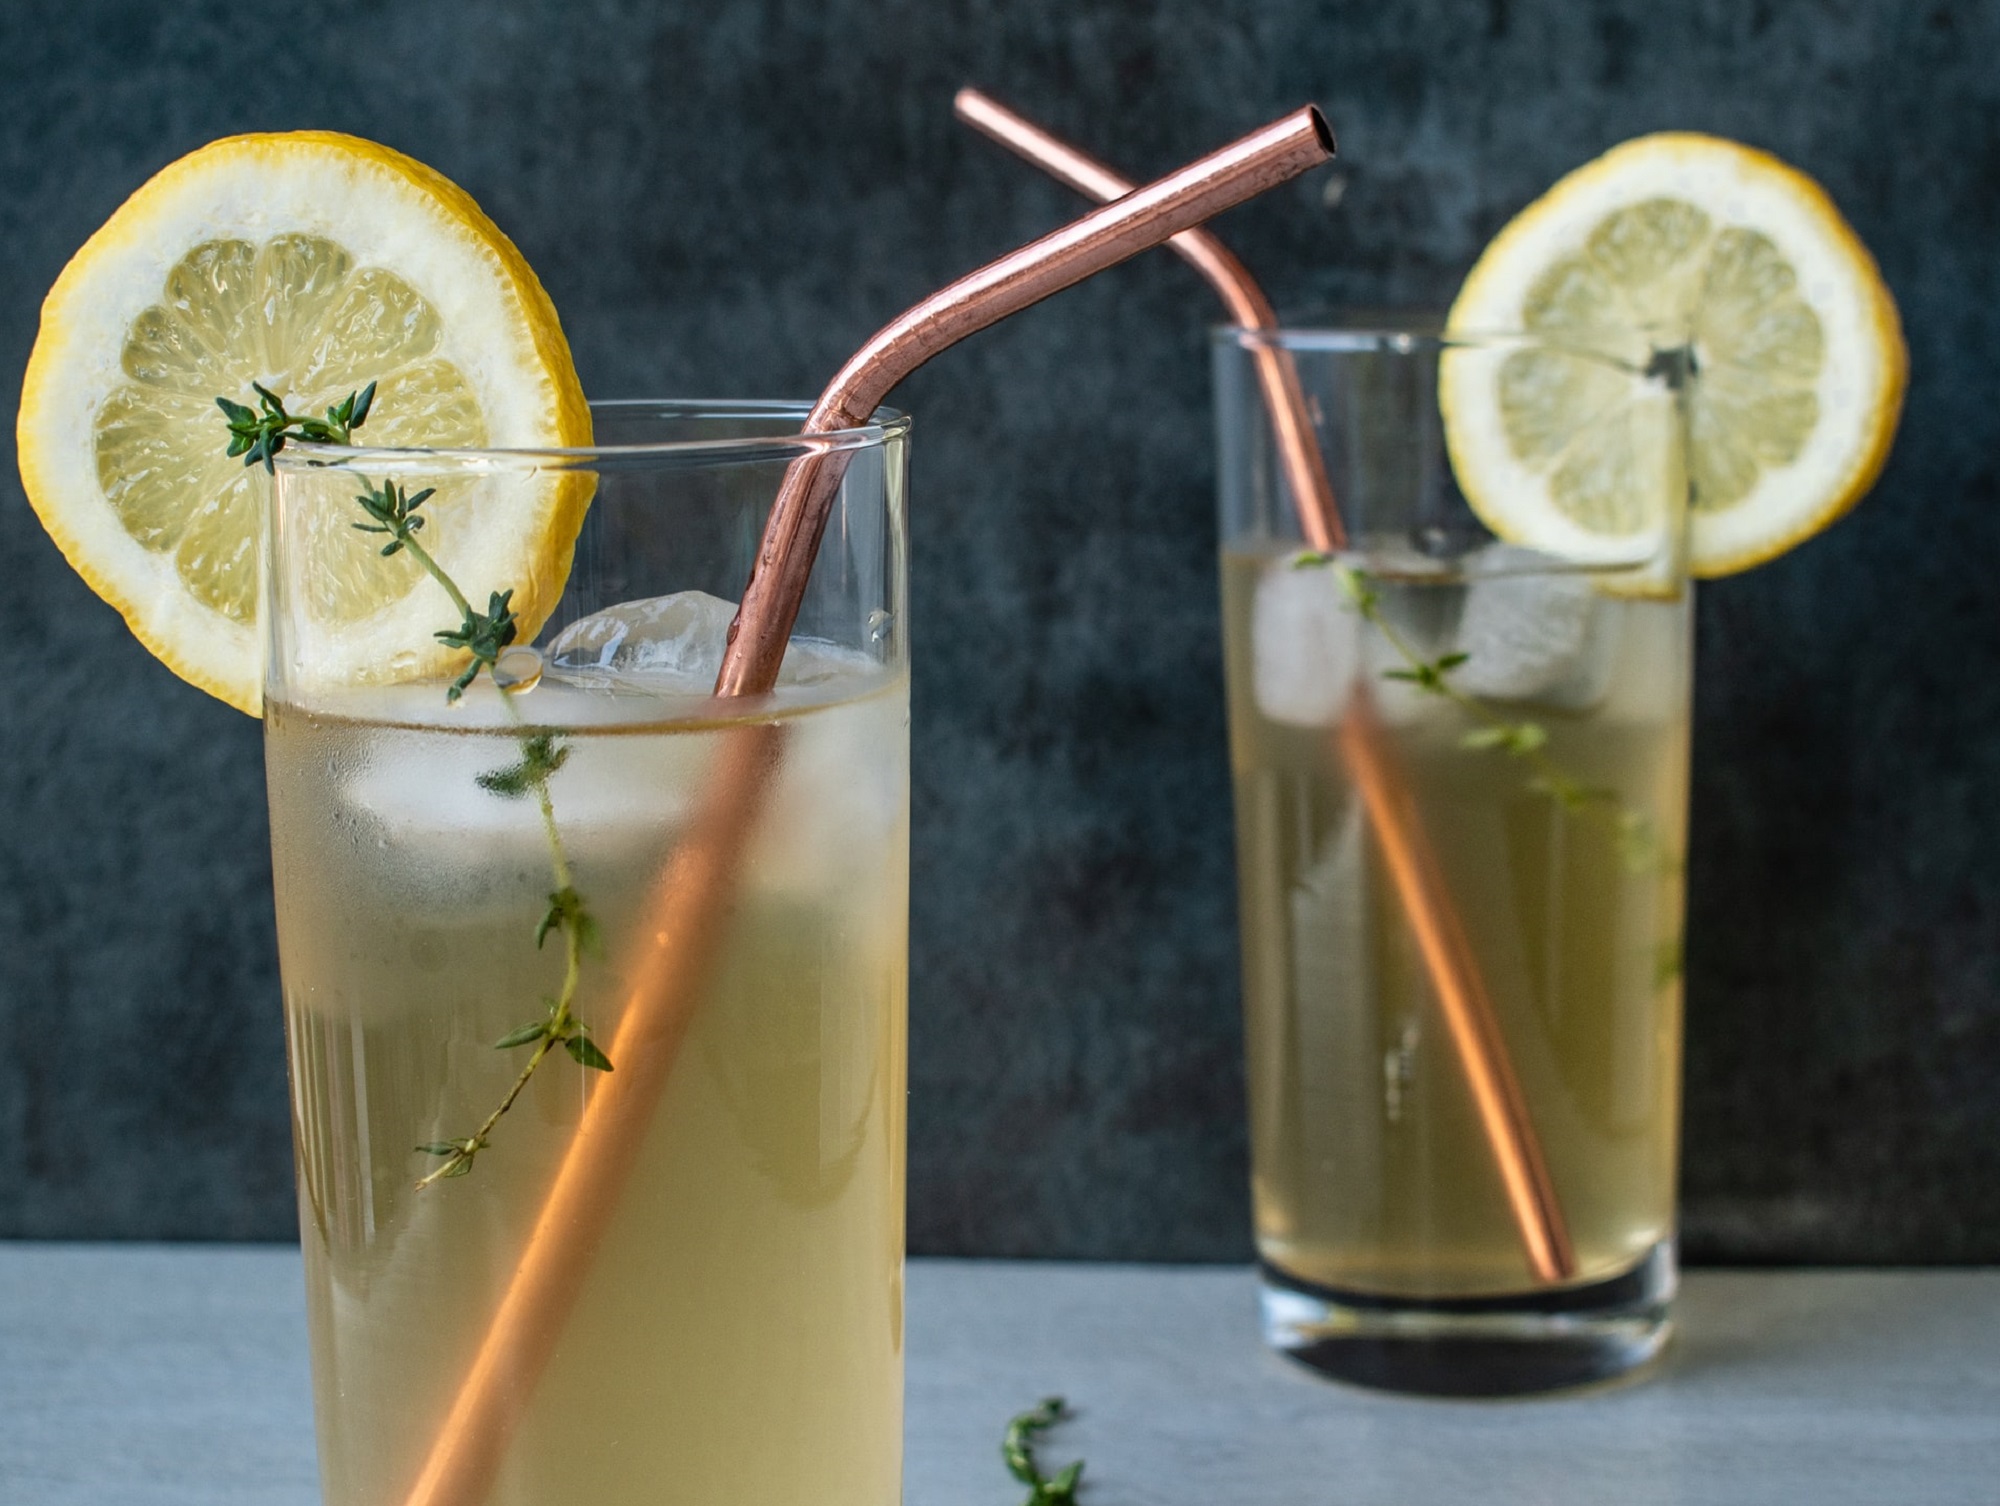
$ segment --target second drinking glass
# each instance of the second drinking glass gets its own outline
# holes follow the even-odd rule
[[[1439,401],[1440,371],[1456,358],[1506,372],[1526,343],[1449,342],[1412,327],[1217,334],[1222,570],[1252,1126],[1254,1217],[1269,1342],[1331,1375],[1404,1389],[1473,1394],[1539,1390],[1613,1376],[1657,1352],[1673,1287],[1691,595],[1680,563],[1678,510],[1635,539],[1624,560],[1562,558],[1498,542],[1468,506],[1454,473]],[[1306,549],[1254,365],[1277,356],[1295,366],[1349,534],[1331,555]]]

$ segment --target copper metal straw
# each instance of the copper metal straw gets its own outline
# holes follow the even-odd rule
[[[741,725],[729,734],[694,824],[662,874],[630,973],[634,980],[610,1053],[618,1071],[600,1076],[523,1254],[405,1506],[477,1506],[489,1492],[515,1425],[554,1350],[597,1246],[609,1225],[729,919],[745,846],[783,742],[781,724]],[[837,374],[805,422],[808,434],[865,424],[891,387],[942,349],[1016,311],[1126,259],[1333,156],[1334,139],[1317,110],[1307,107],[960,279],[884,327]],[[771,512],[716,683],[717,696],[758,695],[774,686],[847,455],[816,448],[789,463]]]
[[[1290,352],[1274,344],[1254,347],[1251,354],[1270,416],[1282,471],[1300,499],[1309,534],[1316,526],[1325,533],[1313,546],[1329,552],[1345,547],[1345,534],[1312,425],[1310,409]],[[959,118],[1087,198],[1102,203],[1120,199],[1133,187],[1113,170],[975,89],[960,88],[953,103]],[[1279,326],[1275,310],[1243,264],[1209,231],[1193,228],[1170,239],[1169,247],[1197,270],[1222,299],[1234,324],[1250,329],[1275,331]]]
[[[1504,1035],[1411,792],[1386,743],[1374,697],[1363,682],[1356,687],[1335,738],[1366,807],[1403,907],[1408,915],[1483,1128],[1531,1269],[1546,1284],[1573,1278],[1577,1265],[1567,1225]],[[1295,363],[1278,340],[1246,341],[1269,416],[1278,457],[1311,547],[1328,554],[1345,547],[1347,539]],[[1131,186],[1114,171],[974,88],[963,88],[953,102],[959,118],[1090,199],[1112,202],[1131,192]],[[1275,310],[1242,263],[1209,231],[1191,228],[1168,243],[1218,292],[1236,325],[1269,333],[1279,328]]]
[[[838,372],[807,418],[807,431],[820,432],[865,423],[891,388],[937,352],[1009,315],[1182,232],[1219,212],[1332,158],[1333,134],[1316,108],[1308,106],[1143,188],[1129,190],[1112,203],[968,275],[913,307],[874,336]],[[758,693],[773,685],[846,456],[804,456],[789,467],[764,533],[753,574],[734,622],[716,694]]]

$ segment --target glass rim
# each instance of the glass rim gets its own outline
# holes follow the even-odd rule
[[[444,447],[348,446],[292,441],[274,459],[277,472],[298,474],[338,467],[389,466],[418,473],[472,469],[595,470],[635,467],[658,462],[687,465],[710,461],[739,464],[861,451],[907,437],[913,421],[907,412],[879,406],[867,422],[845,429],[722,438],[563,447]],[[725,419],[785,421],[800,426],[813,410],[812,401],[781,399],[590,399],[592,417],[623,416],[667,420]]]
[[[1407,355],[1439,353],[1454,349],[1534,348],[1571,350],[1579,356],[1603,358],[1603,351],[1575,343],[1576,331],[1541,333],[1516,329],[1449,329],[1444,311],[1409,310],[1358,317],[1349,323],[1336,320],[1266,329],[1223,323],[1209,326],[1213,345],[1249,350],[1277,349],[1295,353],[1359,354],[1380,353]]]

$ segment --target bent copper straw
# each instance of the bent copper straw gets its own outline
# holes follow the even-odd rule
[[[1531,1269],[1542,1282],[1559,1282],[1575,1275],[1575,1256],[1563,1212],[1497,1017],[1413,798],[1386,745],[1374,700],[1365,683],[1357,685],[1337,734],[1340,751],[1364,802],[1411,925],[1472,1096]],[[1297,502],[1302,525],[1312,548],[1331,554],[1348,542],[1291,352],[1274,340],[1245,341],[1264,397],[1282,472]],[[1132,190],[1114,171],[977,90],[965,87],[953,101],[959,118],[1090,199],[1111,202]],[[1270,333],[1279,328],[1275,310],[1242,263],[1210,231],[1193,228],[1172,238],[1169,246],[1212,284],[1237,326]]]
[[[558,1342],[580,1284],[610,1221],[712,963],[738,881],[743,852],[783,740],[779,723],[741,725],[730,733],[692,829],[679,844],[656,889],[641,951],[627,961],[633,981],[611,1051],[618,1072],[599,1077],[511,1281],[435,1439],[405,1506],[472,1506],[486,1498],[511,1434]],[[883,328],[837,374],[806,419],[808,435],[865,424],[891,388],[930,357],[968,335],[1160,242],[1333,156],[1334,139],[1317,110],[1306,107],[956,281]],[[763,535],[716,683],[717,696],[757,696],[773,688],[848,454],[813,445],[788,465]]]

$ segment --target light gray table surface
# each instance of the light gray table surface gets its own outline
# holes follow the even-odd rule
[[[1320,1381],[1262,1350],[1255,1333],[1253,1277],[1245,1270],[917,1260],[908,1274],[907,1500],[911,1506],[1018,1506],[1023,1493],[1001,1470],[995,1448],[1004,1419],[1049,1392],[1069,1396],[1080,1416],[1050,1437],[1047,1459],[1087,1458],[1085,1506],[1435,1506],[1774,1506],[1778,1503],[1988,1506],[2000,1501],[2000,1272],[1697,1272],[1685,1283],[1675,1346],[1644,1382],[1533,1403],[1438,1402],[1377,1395]],[[0,1244],[0,1501],[10,1506],[305,1506],[317,1503],[298,1253],[279,1247]]]

